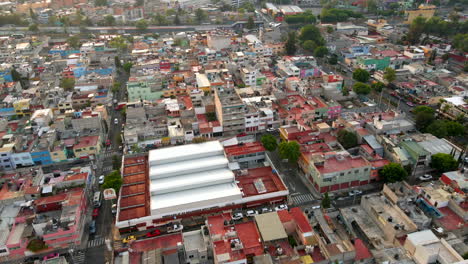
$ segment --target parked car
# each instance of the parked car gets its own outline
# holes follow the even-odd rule
[[[362,194],[362,191],[358,190],[353,190],[349,192],[348,195],[351,196],[358,195]]]
[[[118,124],[118,119],[116,117],[114,120],[114,124],[118,125],[116,124]]]
[[[239,220],[243,218],[243,214],[240,212],[236,213],[235,212],[232,216],[232,219],[235,220]]]
[[[247,216],[249,217],[253,216],[258,215],[258,211],[256,210],[248,210],[246,213]]]
[[[319,209],[322,207],[319,205],[314,205],[316,206],[312,206],[311,209],[314,210]]]
[[[147,233],[146,236],[148,238],[159,236],[161,233],[161,231],[157,229],[152,231]]]
[[[102,176],[99,176],[99,182],[98,180],[99,184],[103,184],[104,182],[104,177],[105,179],[104,175],[100,175]]]
[[[99,208],[95,208],[92,213],[92,218],[95,219],[98,217],[99,213]]]
[[[427,181],[432,179],[432,175],[428,174],[426,174],[424,175],[419,177],[419,180],[423,181]]]
[[[132,235],[130,236],[129,236],[123,239],[122,242],[125,243],[129,243],[137,239],[136,238],[136,237]]]
[[[183,229],[183,225],[176,223],[178,224],[174,224],[167,228],[167,232],[170,233],[179,232],[177,231],[182,231]]]
[[[287,205],[282,205],[284,204],[280,205],[277,205],[279,206],[275,207],[275,211],[279,211],[286,210],[288,209]]]
[[[55,258],[59,256],[59,254],[57,253],[53,253],[46,255],[43,259],[44,261],[47,260]]]
[[[96,232],[96,223],[94,219],[90,224],[89,227],[89,233],[90,235],[94,235]]]
[[[262,208],[261,211],[263,213],[273,212],[272,211],[272,209],[268,208],[264,207],[266,208]]]
[[[111,211],[113,215],[114,213],[114,216],[117,212],[117,206],[118,205],[114,204],[113,203]]]
[[[415,105],[411,102],[409,101],[405,103],[407,104],[407,105],[411,107],[412,107]]]
[[[267,128],[266,131],[269,132],[274,132],[277,130],[274,128]]]

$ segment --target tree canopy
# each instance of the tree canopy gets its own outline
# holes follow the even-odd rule
[[[361,18],[362,14],[358,13],[348,10],[332,8],[331,9],[323,8],[320,17],[322,23],[329,23],[344,22],[346,21],[350,18]]]
[[[60,87],[61,87],[66,91],[73,91],[73,90],[75,86],[75,79],[73,78],[63,78],[60,83]]]
[[[314,25],[309,25],[303,26],[300,32],[299,38],[302,43],[308,40],[312,40],[316,45],[317,46],[323,46],[326,44],[324,39],[321,34],[319,29]]]
[[[74,36],[69,37],[67,40],[68,45],[72,48],[74,49],[78,49],[80,46],[80,39],[78,35],[74,35]]]
[[[296,33],[293,31],[288,33],[288,37],[285,44],[285,53],[288,55],[294,55],[296,52],[296,44],[297,40],[296,37]]]
[[[114,170],[106,176],[105,177],[104,182],[102,186],[103,189],[113,188],[118,195],[118,193],[119,192],[121,185],[122,187],[123,181],[120,173],[118,170]]]
[[[254,29],[255,27],[255,23],[253,17],[254,16],[250,16],[249,15],[248,20],[246,24],[246,28],[249,29]]]
[[[328,49],[324,46],[320,46],[316,48],[315,48],[314,52],[314,56],[320,58],[321,58],[328,54]]]
[[[148,22],[144,19],[140,19],[142,20],[138,20],[135,25],[136,25],[137,30],[141,31],[145,31],[148,27]]]
[[[346,149],[352,148],[358,145],[358,140],[357,135],[353,132],[349,131],[345,129],[343,129],[338,132],[337,137],[338,142]]]
[[[371,87],[368,85],[364,83],[360,82],[356,82],[353,86],[353,91],[358,94],[365,95],[369,94],[371,91]]]
[[[328,194],[328,193],[327,191],[324,195],[324,198],[323,198],[321,203],[323,208],[330,208],[331,204],[331,200]]]
[[[384,74],[383,78],[389,83],[393,83],[391,82],[395,81],[396,77],[396,71],[393,69],[389,67],[387,67],[386,69],[385,67]]]
[[[377,92],[381,92],[383,89],[384,87],[385,89],[385,84],[381,82],[375,82],[371,84],[372,91],[373,90]]]
[[[207,17],[207,16],[206,12],[202,9],[198,8],[195,12],[195,16],[198,23],[202,23]]]
[[[290,141],[288,142],[284,141],[279,144],[278,148],[279,150],[279,154],[282,159],[288,159],[289,162],[293,163],[297,162],[301,152],[300,151],[300,145],[295,141]]]
[[[440,153],[432,155],[431,160],[430,166],[434,169],[441,173],[452,171],[456,170],[458,166],[458,163],[451,155],[443,153]]]
[[[127,62],[123,64],[123,69],[128,73],[130,73],[131,68],[133,67],[133,63],[129,62]]]
[[[306,11],[306,12],[299,14],[292,15],[288,15],[285,17],[285,21],[289,24],[315,24],[316,22],[316,18],[310,11]]]
[[[269,134],[266,134],[261,137],[261,142],[265,149],[269,151],[273,151],[276,150],[277,146],[277,140],[273,135]]]
[[[386,165],[379,171],[379,175],[382,180],[387,183],[392,183],[404,180],[407,178],[408,174],[407,172],[400,164],[396,163],[390,163]]]
[[[366,82],[370,79],[370,74],[367,70],[358,68],[354,71],[352,76],[354,80],[365,83]]]

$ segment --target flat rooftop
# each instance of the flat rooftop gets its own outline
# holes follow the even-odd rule
[[[279,174],[274,173],[272,168],[268,166],[269,167],[263,167],[252,169],[248,169],[246,175],[236,175],[237,184],[242,190],[244,197],[247,197],[267,193],[282,191],[287,191],[286,187],[278,175]]]
[[[148,172],[147,155],[138,155],[140,156],[124,157],[123,166],[124,166],[123,173],[123,185],[121,190],[121,194],[118,205],[119,206],[118,217],[118,221],[124,221],[149,215],[150,213],[148,189]]]

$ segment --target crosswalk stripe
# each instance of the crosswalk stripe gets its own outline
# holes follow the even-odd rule
[[[302,204],[314,201],[314,197],[310,194],[302,194],[300,195],[299,195],[291,197],[292,200],[294,204],[299,205],[297,204]]]
[[[103,244],[104,244],[104,238],[97,238],[99,239],[95,239],[88,242],[88,247],[94,247],[99,246]]]

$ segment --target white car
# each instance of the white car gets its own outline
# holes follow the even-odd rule
[[[273,132],[277,130],[274,128],[267,128],[266,131],[269,132]]]
[[[114,120],[114,124],[118,124],[118,119],[116,117]]]
[[[266,208],[262,208],[261,211],[263,213],[273,212],[272,211],[272,209],[268,208],[264,207]]]
[[[243,214],[239,212],[237,213],[235,213],[232,215],[232,219],[235,220],[239,220],[243,218]]]
[[[419,180],[423,181],[427,181],[432,179],[432,176],[430,174],[426,174],[424,175],[419,177]]]
[[[362,194],[362,191],[358,190],[353,190],[348,193],[350,197],[351,196],[358,195]]]
[[[275,211],[279,211],[286,210],[288,209],[287,205],[280,205],[276,207],[275,206]]]
[[[183,229],[183,225],[179,224],[175,224],[167,228],[167,233],[172,233],[180,231],[184,230]]]
[[[102,176],[99,176],[98,182],[100,183],[98,184],[103,184],[104,182],[104,177],[105,179],[104,175],[100,175]]]
[[[253,216],[258,215],[258,211],[256,210],[248,210],[246,213],[247,216],[249,217]]]

